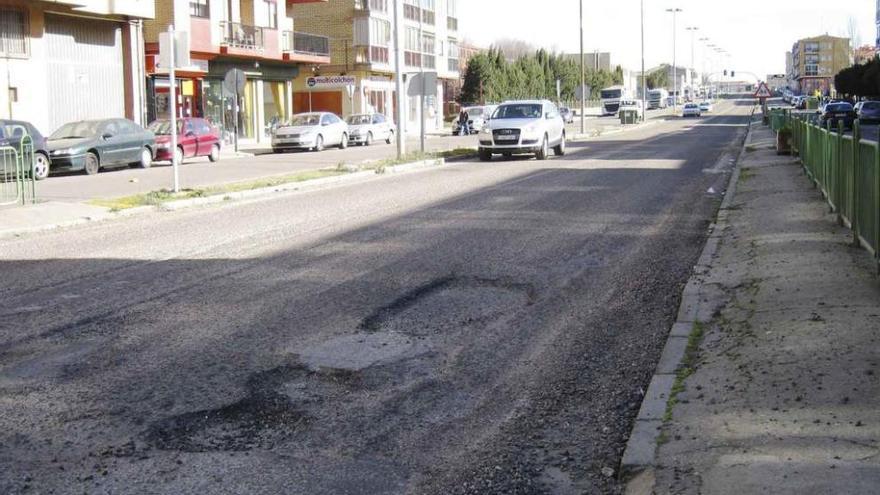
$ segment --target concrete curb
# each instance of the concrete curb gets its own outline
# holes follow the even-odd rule
[[[741,160],[746,146],[751,142],[752,130],[752,114],[749,118],[748,130],[737,154],[736,162],[715,222],[709,226],[709,235],[694,270],[683,291],[677,319],[672,328],[637,416],[623,455],[619,472],[623,480],[632,479],[633,483],[627,486],[626,493],[630,495],[650,495],[653,491],[653,483],[644,480],[653,480],[653,472],[643,476],[645,471],[653,471],[656,461],[657,442],[663,423],[663,418],[676,376],[684,358],[689,339],[696,324],[711,321],[713,309],[700,302],[704,293],[700,276],[708,270],[720,244],[720,233],[727,222],[727,213],[733,200],[740,175]]]
[[[256,201],[282,195],[319,189],[335,185],[379,178],[387,175],[443,166],[447,161],[440,158],[424,160],[386,167],[382,173],[372,170],[366,170],[342,175],[249,190],[203,197],[171,201],[154,206],[142,206],[113,212],[109,209],[102,213],[56,223],[18,229],[0,230],[0,239],[70,227],[120,218],[130,217],[157,211],[176,211],[188,208],[237,201]]]

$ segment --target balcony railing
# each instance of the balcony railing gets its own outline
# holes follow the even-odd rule
[[[262,27],[247,25],[241,23],[221,21],[221,28],[223,35],[223,44],[231,47],[255,50],[264,50],[264,33]]]
[[[355,54],[355,63],[362,64],[389,64],[389,48],[376,46],[357,46]]]
[[[284,31],[283,36],[283,51],[305,55],[325,57],[330,55],[329,37],[299,32]]]

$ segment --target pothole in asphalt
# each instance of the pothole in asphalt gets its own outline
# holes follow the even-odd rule
[[[146,441],[157,449],[189,452],[244,451],[261,448],[267,449],[287,440],[306,426],[311,418],[286,395],[278,391],[288,382],[307,378],[311,372],[302,367],[288,367],[284,366],[256,374],[248,381],[249,395],[238,401],[218,408],[190,412],[160,420],[152,424],[144,435]]]
[[[453,330],[485,324],[519,307],[530,304],[534,299],[534,292],[531,286],[503,279],[490,279],[449,276],[437,280],[415,289],[376,311],[361,322],[360,329],[365,332],[386,332],[420,337],[434,335]]]
[[[299,359],[302,363],[312,369],[321,371],[340,370],[358,371],[369,367],[415,357],[426,353],[430,351],[428,344],[411,336],[398,333],[385,332],[367,334],[363,333],[340,336],[302,350],[298,353]]]

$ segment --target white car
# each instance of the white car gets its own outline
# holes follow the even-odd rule
[[[349,132],[347,124],[334,114],[326,112],[295,114],[290,121],[277,127],[273,132],[271,143],[273,152],[279,152],[288,149],[307,149],[321,152],[326,146],[337,146],[341,149],[347,148],[349,141]]]
[[[695,103],[687,103],[683,106],[682,113],[682,117],[701,117],[701,113],[700,106]]]
[[[395,125],[387,121],[387,116],[377,113],[372,114],[358,114],[349,116],[346,121],[349,131],[349,143],[367,146],[371,145],[376,140],[380,140],[390,144],[393,140],[395,132]]]
[[[495,153],[507,156],[517,154],[534,154],[538,160],[548,159],[550,147],[558,157],[564,155],[566,150],[565,125],[555,104],[547,100],[524,100],[506,102],[498,106],[485,127],[479,134],[479,158],[483,161],[490,161]]]
[[[713,106],[711,102],[709,101],[704,101],[699,104],[699,107],[701,112],[711,113],[713,110]]]
[[[642,103],[641,101],[631,100],[622,100],[620,104],[620,111],[636,111],[638,120],[643,120],[644,118]]]

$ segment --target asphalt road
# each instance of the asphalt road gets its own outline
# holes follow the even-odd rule
[[[224,156],[218,163],[212,163],[205,157],[187,158],[179,169],[182,188],[194,188],[282,175],[323,168],[334,167],[340,164],[355,164],[396,157],[396,145],[378,142],[369,147],[354,146],[344,150],[331,148],[319,153],[304,151],[292,151],[274,155],[267,149],[257,149],[258,156],[241,158],[233,156]],[[158,162],[149,169],[122,167],[109,168],[94,176],[87,176],[80,172],[53,174],[46,180],[38,182],[36,186],[38,199],[54,201],[85,201],[97,198],[111,198],[171,188],[173,181],[172,168],[167,162]],[[477,136],[429,136],[426,142],[426,150],[433,152],[477,145]],[[592,117],[587,120],[586,130],[592,133],[602,133],[620,128],[619,119],[608,117],[600,118]],[[419,150],[419,139],[408,139],[407,151]],[[580,131],[579,118],[575,123],[568,126],[571,136]],[[649,118],[660,117],[664,112],[654,111],[648,113]]]
[[[634,418],[676,312],[681,290],[699,255],[720,197],[707,189],[723,190],[749,107],[722,103],[714,116],[697,120],[670,120],[643,129],[571,146],[567,156],[542,162],[521,159],[462,163],[248,203],[147,215],[0,242],[0,493],[240,493],[293,494],[620,493],[621,487],[602,468],[616,469]]]

